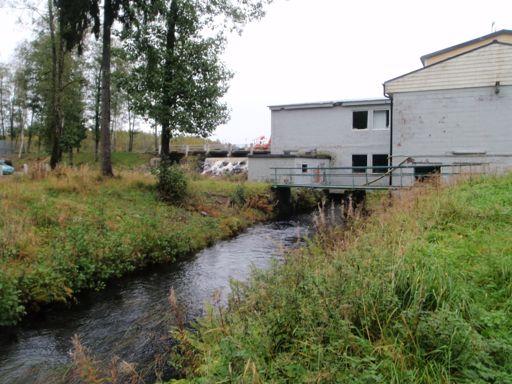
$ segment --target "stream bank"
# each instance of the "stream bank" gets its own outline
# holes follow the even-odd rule
[[[90,292],[81,296],[79,304],[65,310],[47,312],[37,323],[25,324],[0,337],[0,382],[14,384],[47,383],[59,383],[63,381],[70,363],[71,338],[76,334],[97,359],[105,362],[116,356],[129,362],[136,363],[138,367],[150,366],[169,347],[168,332],[170,313],[168,301],[169,291],[172,287],[185,311],[187,322],[202,316],[205,302],[210,302],[213,293],[220,289],[222,302],[230,290],[229,279],[245,280],[253,267],[267,269],[273,260],[281,258],[285,251],[300,245],[309,232],[312,219],[312,215],[304,215],[284,221],[256,225],[231,240],[223,241],[192,256],[184,258],[170,265],[162,265],[150,268],[138,275],[119,280],[101,292]]]

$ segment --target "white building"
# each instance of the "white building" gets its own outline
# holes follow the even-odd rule
[[[490,163],[502,168],[512,166],[512,31],[503,30],[422,57],[423,68],[385,82],[384,91],[387,98],[372,100],[350,100],[334,102],[271,106],[271,155],[266,157],[253,156],[249,160],[249,179],[254,180],[272,180],[277,184],[305,184],[305,180],[311,180],[310,184],[335,186],[364,185],[388,185],[391,180],[387,177],[378,176],[387,171],[388,158],[395,167],[401,164],[410,165],[410,173],[430,170],[443,172],[453,164]],[[382,168],[325,170],[327,161],[330,167],[380,167]],[[280,170],[285,176],[276,178],[277,171],[273,167],[288,167],[296,170]],[[393,184],[404,183],[403,178],[393,177]],[[299,174],[301,182],[296,181]]]

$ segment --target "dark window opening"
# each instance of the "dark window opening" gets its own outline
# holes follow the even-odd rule
[[[308,171],[308,164],[302,164],[301,170],[302,168],[302,173],[307,173]]]
[[[361,155],[357,154],[359,155],[352,155],[352,161],[353,173],[366,173],[366,169],[368,161],[367,160],[367,155]]]
[[[368,125],[368,111],[354,111],[353,114],[353,129],[367,129]]]
[[[372,166],[374,167],[378,167],[380,168],[375,168],[373,169],[373,173],[384,173],[388,172],[389,168],[389,162],[388,155],[386,154],[374,154],[372,157]]]
[[[423,181],[428,180],[428,179],[440,174],[441,172],[441,166],[416,166],[418,167],[414,167],[414,171],[415,179],[418,181]]]
[[[386,127],[389,128],[390,126],[390,112],[388,109],[386,112]]]

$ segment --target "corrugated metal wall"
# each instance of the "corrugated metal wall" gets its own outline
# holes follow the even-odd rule
[[[5,157],[12,155],[12,151],[11,144],[8,142],[4,140],[0,140],[0,158]]]

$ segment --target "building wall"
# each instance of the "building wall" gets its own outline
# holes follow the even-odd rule
[[[397,165],[407,157],[413,157],[416,161],[427,162],[457,163],[470,162],[489,162],[500,168],[512,166],[512,86],[503,86],[497,95],[494,87],[488,87],[431,91],[397,93],[393,95],[394,110],[393,119],[393,165]]]
[[[461,54],[485,45],[490,43],[496,40],[505,43],[512,44],[512,35],[508,34],[502,34],[502,35],[490,37],[486,39],[478,41],[472,44],[445,52],[429,58],[425,59],[425,67],[447,59],[454,56]]]
[[[498,80],[503,85],[512,85],[512,45],[495,43],[441,63],[427,67],[395,79],[385,82],[385,93],[390,94],[401,92],[409,92],[446,89],[482,87],[494,86]]]
[[[316,151],[329,154],[332,158],[331,166],[352,166],[352,154],[369,154],[368,166],[371,166],[371,154],[389,154],[390,129],[377,129],[373,123],[373,111],[390,109],[389,105],[384,104],[376,106],[357,106],[351,107],[337,106],[325,108],[319,108],[284,110],[272,110],[272,133],[271,154],[282,154],[286,151],[299,152]],[[352,128],[352,111],[368,111],[368,128],[364,130],[356,130]]]
[[[12,155],[12,147],[10,143],[5,140],[0,140],[0,158],[5,157],[9,157],[7,156]]]
[[[322,173],[318,168],[324,168],[329,166],[329,159],[306,158],[298,157],[279,158],[277,157],[263,157],[250,157],[248,161],[248,180],[259,182],[275,182],[278,184],[310,184],[319,183],[323,182]],[[276,172],[270,168],[291,168],[284,170],[282,169],[277,171],[277,182],[276,179]],[[302,165],[306,165],[306,172],[303,172]]]

